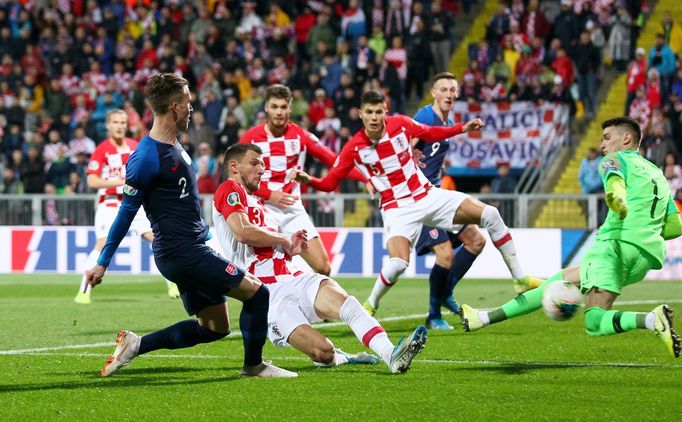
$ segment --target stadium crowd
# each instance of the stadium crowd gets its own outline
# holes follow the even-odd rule
[[[175,72],[190,80],[195,111],[188,133],[180,141],[195,162],[203,194],[212,192],[221,179],[221,155],[248,128],[262,119],[263,88],[272,83],[284,83],[293,89],[292,119],[316,134],[325,145],[337,152],[361,125],[358,109],[360,93],[369,89],[383,90],[389,98],[392,112],[406,113],[408,102],[420,98],[431,73],[447,70],[454,43],[455,17],[468,11],[473,1],[348,0],[344,1],[214,1],[202,2],[134,0],[56,0],[41,2],[3,2],[0,6],[0,140],[1,193],[88,193],[85,175],[89,154],[106,136],[105,118],[107,111],[118,107],[127,113],[131,136],[139,140],[146,132],[153,118],[144,101],[146,77],[158,71]],[[636,0],[514,0],[502,2],[487,27],[485,38],[469,47],[469,64],[461,79],[460,97],[465,101],[540,100],[566,102],[574,112],[583,103],[586,117],[594,116],[594,95],[603,64],[636,73],[639,82],[644,71],[640,49],[635,53],[637,35],[648,7],[646,1]],[[681,139],[682,65],[675,55],[680,49],[680,27],[668,18],[662,25],[662,46],[652,46],[646,67],[659,71],[659,110],[652,102],[647,125],[647,156],[670,161],[662,151],[669,147],[672,154],[681,149],[671,139]],[[640,99],[641,86],[654,87],[652,82],[632,86],[628,78],[630,115],[643,108]],[[342,191],[354,192],[359,188],[355,183],[344,183]],[[668,172],[681,180],[679,164]],[[663,127],[669,127],[670,137],[658,136]],[[645,81],[657,76],[649,69]]]

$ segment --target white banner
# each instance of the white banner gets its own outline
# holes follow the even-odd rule
[[[509,102],[473,104],[462,102],[456,102],[452,110],[454,122],[466,122],[477,117],[481,118],[486,125],[480,132],[471,132],[459,135],[450,144],[448,155],[449,167],[468,168],[495,168],[500,162],[509,163],[512,168],[524,168],[538,157],[542,150],[544,154],[551,149],[562,145],[569,134],[569,110],[567,105],[551,103],[536,104],[532,102]]]

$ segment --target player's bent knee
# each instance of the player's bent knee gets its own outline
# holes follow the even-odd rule
[[[410,263],[400,258],[390,258],[388,262],[381,271],[383,275],[388,281],[391,284],[395,283],[398,279],[405,271]]]
[[[597,307],[592,307],[585,310],[584,317],[584,325],[587,332],[591,336],[597,336],[602,335],[600,328],[603,315],[604,315],[605,311],[604,309]]]
[[[485,237],[477,230],[475,235],[468,240],[470,241],[463,245],[472,253],[476,255],[479,255],[485,247],[486,241]]]

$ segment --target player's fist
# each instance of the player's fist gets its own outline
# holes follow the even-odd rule
[[[464,132],[476,131],[479,130],[484,127],[484,123],[483,123],[482,119],[478,118],[471,120],[463,125],[462,130]]]
[[[94,288],[97,285],[101,283],[104,275],[106,271],[106,268],[98,264],[91,269],[86,271],[86,279],[88,284]]]
[[[311,180],[311,176],[304,171],[302,170],[296,170],[296,171],[293,176],[292,179],[300,183],[308,184]]]
[[[425,157],[424,153],[421,150],[417,149],[413,149],[413,153],[412,156],[413,160],[417,166],[421,168],[426,168],[426,164],[422,161]]]
[[[607,192],[605,197],[605,201],[608,207],[613,211],[618,214],[620,219],[623,220],[626,218],[628,210],[627,205],[623,198],[613,192]]]

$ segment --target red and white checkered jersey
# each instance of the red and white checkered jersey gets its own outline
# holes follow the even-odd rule
[[[73,75],[69,76],[65,75],[62,75],[59,80],[61,86],[64,93],[70,96],[77,94],[80,90],[80,80],[77,76]]]
[[[106,91],[107,87],[108,79],[106,75],[101,72],[96,72],[90,71],[83,74],[82,82],[89,81],[96,90],[97,90],[98,94],[102,94]]]
[[[250,223],[265,230],[278,232],[278,224],[261,203],[254,196],[247,194],[243,186],[234,180],[227,180],[220,185],[214,195],[213,220],[215,225],[218,238],[226,258],[242,269],[246,269],[260,279],[262,283],[270,284],[280,282],[301,274],[281,247],[253,247],[243,242],[239,242],[227,224],[227,220],[231,214],[236,212],[247,214]]]
[[[302,169],[308,152],[328,166],[333,165],[336,155],[322,144],[316,136],[294,123],[289,122],[283,136],[274,138],[265,129],[266,121],[246,131],[240,140],[240,143],[249,143],[257,145],[263,152],[262,158],[265,164],[265,172],[262,177],[260,188],[255,195],[268,200],[272,191],[280,191],[300,196],[300,186],[298,182],[292,180],[292,176],[297,169]]]
[[[368,137],[364,129],[360,130],[343,148],[332,170],[324,179],[313,178],[311,184],[314,189],[328,191],[335,189],[338,184],[351,170],[354,166],[367,176],[374,187],[381,195],[381,206],[383,210],[404,206],[415,202],[424,197],[432,186],[413,160],[411,138],[417,138],[429,142],[435,142],[462,133],[462,123],[451,127],[439,126],[426,126],[406,116],[396,115],[385,118],[386,131],[383,137],[375,143]]]
[[[125,179],[125,166],[130,155],[137,146],[138,142],[130,138],[125,137],[122,147],[116,146],[110,138],[105,139],[101,144],[96,147],[91,157],[86,173],[88,175],[94,174],[105,180],[112,180]],[[119,187],[103,188],[98,189],[98,199],[101,203],[106,199],[122,199],[123,186],[117,186]]]

